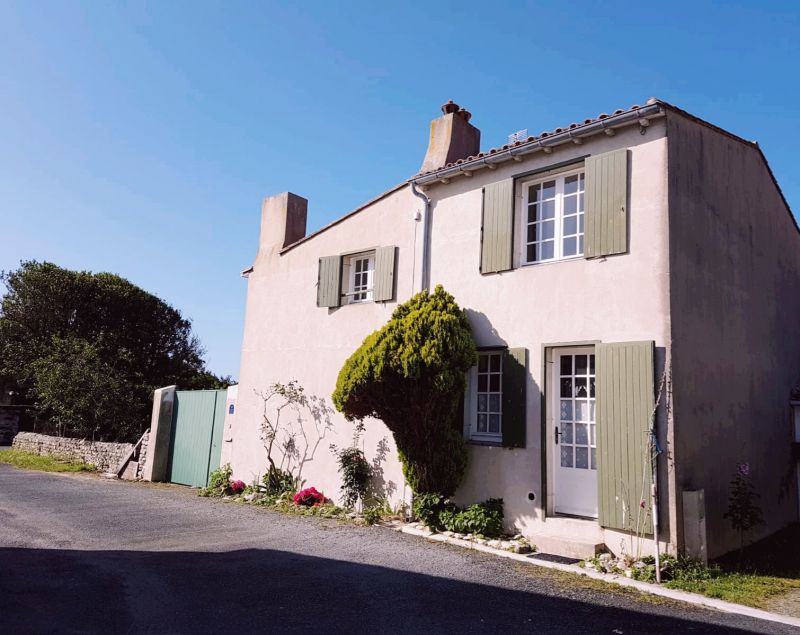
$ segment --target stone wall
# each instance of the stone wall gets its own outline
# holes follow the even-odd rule
[[[130,454],[135,444],[127,443],[93,442],[87,440],[50,436],[27,432],[19,432],[13,440],[12,448],[41,455],[52,455],[78,461],[97,466],[99,470],[116,472],[122,462]]]

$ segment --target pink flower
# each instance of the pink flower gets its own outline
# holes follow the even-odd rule
[[[238,493],[243,491],[246,486],[244,482],[240,480],[235,480],[230,483],[230,488],[234,493]]]
[[[737,470],[739,475],[745,477],[749,476],[750,472],[750,468],[749,463],[741,463],[737,465]]]
[[[314,506],[318,506],[326,501],[325,495],[318,491],[313,487],[309,487],[298,492],[294,495],[293,500],[294,503],[299,506],[305,506],[309,507]]]

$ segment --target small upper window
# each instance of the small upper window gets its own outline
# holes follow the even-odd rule
[[[584,254],[584,219],[585,179],[583,171],[523,184],[523,234],[524,240],[522,261],[526,264],[580,256]]]
[[[345,291],[344,295],[348,304],[371,301],[373,297],[373,285],[375,265],[375,252],[368,252],[345,257],[343,265],[343,287]]]

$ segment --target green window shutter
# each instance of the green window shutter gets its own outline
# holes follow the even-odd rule
[[[651,418],[654,407],[654,343],[650,341],[636,342],[596,344],[596,407],[598,474],[598,500],[599,522],[601,526],[635,532],[638,522],[642,533],[652,533],[650,496],[651,476],[650,432]],[[640,508],[641,500],[645,500],[645,509]]]
[[[340,306],[342,261],[341,256],[332,256],[320,257],[319,262],[317,296],[317,306],[322,307],[336,307]]]
[[[380,247],[376,249],[374,278],[373,289],[373,300],[377,302],[390,301],[394,299],[394,280],[396,248],[393,246],[388,247]]]
[[[480,271],[484,274],[510,270],[513,266],[513,239],[514,201],[514,182],[512,178],[504,181],[490,184],[483,188],[482,232],[481,239],[481,260]]]
[[[585,257],[590,258],[623,253],[627,251],[628,149],[621,149],[587,158],[585,164]]]
[[[525,447],[526,435],[526,390],[528,373],[527,366],[527,349],[523,348],[506,349],[503,359],[502,392],[502,445],[506,447]]]

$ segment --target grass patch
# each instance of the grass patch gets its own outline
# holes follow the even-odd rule
[[[35,470],[49,472],[95,472],[97,467],[85,463],[48,455],[40,455],[23,451],[10,449],[0,452],[0,462],[24,469]]]
[[[792,579],[761,575],[721,571],[717,576],[702,580],[675,580],[665,583],[667,587],[701,594],[705,596],[758,608],[767,608],[769,600],[794,589],[800,589],[800,579]]]

